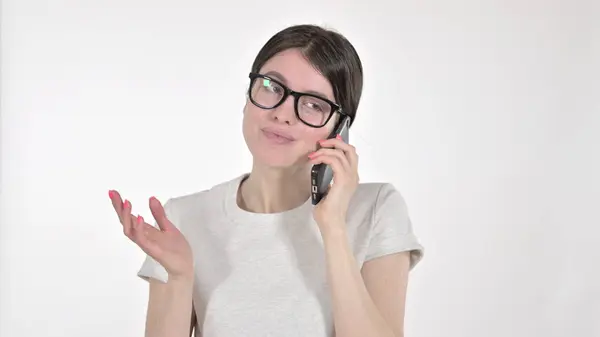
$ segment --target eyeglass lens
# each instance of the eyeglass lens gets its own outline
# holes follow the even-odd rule
[[[325,122],[331,113],[332,107],[327,101],[313,96],[303,95],[300,96],[296,107],[299,118],[309,124],[316,126],[322,126]],[[253,82],[250,92],[251,98],[259,105],[265,108],[272,108],[281,102],[285,97],[286,89],[277,83],[263,77],[256,77]]]

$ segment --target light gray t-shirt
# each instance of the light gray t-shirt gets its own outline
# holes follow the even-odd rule
[[[333,323],[323,243],[318,227],[312,216],[312,204],[310,199],[294,210],[273,214],[258,214],[245,211],[237,206],[237,190],[245,174],[205,191],[170,199],[165,204],[166,215],[185,236],[194,251],[195,279],[193,302],[198,321],[195,336],[199,337],[274,336],[280,337],[303,336],[320,337],[333,336]],[[404,199],[390,183],[361,183],[357,188],[347,215],[347,233],[358,264],[362,266],[364,262],[384,255],[406,251],[411,251],[411,270],[423,256],[423,248],[414,233]],[[168,276],[165,269],[148,255],[138,273],[143,279],[154,278],[166,283]]]

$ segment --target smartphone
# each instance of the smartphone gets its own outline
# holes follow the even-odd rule
[[[325,195],[329,188],[333,178],[333,170],[329,165],[323,163],[314,165],[311,170],[311,197],[313,205],[317,205]],[[351,120],[349,116],[343,116],[336,127],[328,137],[328,139],[335,138],[339,135],[345,143],[349,143],[349,129]]]

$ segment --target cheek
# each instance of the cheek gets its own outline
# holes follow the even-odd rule
[[[310,133],[311,137],[314,141],[315,142],[326,139],[330,135],[333,130],[336,123],[335,119],[331,118],[333,119],[324,127],[317,129],[312,129]]]
[[[327,128],[323,128],[321,129],[316,129],[305,133],[305,137],[304,140],[309,150],[316,150],[318,142],[327,138],[331,131]]]
[[[249,105],[248,105],[244,108],[243,115],[243,121],[244,127],[252,128],[254,126],[261,123],[261,119],[264,118],[264,111],[261,110],[253,106]]]
[[[318,141],[326,139],[329,135],[331,130],[323,129],[316,132],[313,134],[313,138],[314,142],[318,142]]]
[[[255,133],[255,125],[257,125],[259,116],[257,114],[250,106],[246,106],[243,111],[242,131],[246,142],[253,142],[252,140],[256,137]]]
[[[311,128],[306,131],[306,140],[309,145],[311,150],[318,150],[318,145],[317,145],[319,141],[324,140],[330,135],[333,130],[335,125],[335,121],[331,121],[329,124],[324,127],[317,129]]]
[[[244,116],[246,119],[253,120],[259,118],[259,109],[253,105],[247,103],[244,108]]]

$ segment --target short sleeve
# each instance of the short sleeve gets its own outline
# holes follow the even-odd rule
[[[141,278],[147,281],[151,278],[155,279],[164,283],[168,282],[168,274],[165,268],[158,262],[148,255],[146,255],[145,259],[142,264],[137,274]],[[177,220],[174,218],[172,202],[172,199],[170,199],[163,205],[167,218],[177,227]],[[157,227],[157,223],[155,221],[153,226]]]
[[[413,230],[412,222],[410,220],[405,200],[399,192],[392,184],[387,183],[381,185],[376,200],[373,216],[373,227],[365,261],[386,255],[401,252],[410,252],[410,269],[413,269],[423,256],[424,250]]]

